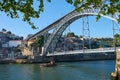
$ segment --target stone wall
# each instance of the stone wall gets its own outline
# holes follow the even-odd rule
[[[117,50],[116,53],[116,59],[115,72],[112,72],[111,75],[111,80],[120,80],[120,50]]]

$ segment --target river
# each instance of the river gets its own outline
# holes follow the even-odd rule
[[[115,66],[115,60],[106,60],[102,61],[88,61],[72,62],[65,62],[57,63],[57,66],[53,67],[40,67],[40,64],[3,64],[5,65],[1,64],[0,65],[0,80],[110,80],[110,75],[113,70],[114,72]]]

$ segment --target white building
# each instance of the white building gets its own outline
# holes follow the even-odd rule
[[[22,41],[23,40],[10,40],[9,43],[9,47],[17,47],[19,44],[21,47]]]

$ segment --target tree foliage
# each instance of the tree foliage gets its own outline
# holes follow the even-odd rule
[[[116,46],[120,46],[120,34],[116,34],[114,35],[115,39],[115,42]]]
[[[44,44],[44,36],[42,36],[38,38],[35,43],[37,47],[42,47]]]
[[[30,45],[33,47],[42,47],[44,44],[44,36],[41,36],[37,38],[36,41],[32,44]]]
[[[0,11],[2,11],[6,13],[6,14],[12,18],[18,18],[20,17],[20,13],[22,13],[23,14],[22,19],[24,21],[28,22],[34,30],[36,28],[34,24],[31,20],[33,18],[38,18],[40,17],[40,13],[44,11],[44,4],[45,0],[5,0],[0,0]],[[101,9],[99,13],[100,14],[107,15],[113,15],[117,13],[118,15],[117,20],[120,24],[120,0],[66,0],[66,2],[67,2],[75,7],[75,9],[80,11],[82,9],[80,8],[85,8],[85,9],[89,7],[89,5],[92,5],[92,7],[100,7]],[[37,1],[39,3],[38,8],[36,8],[34,3],[36,2],[34,1]],[[97,21],[100,17],[100,15],[98,15],[97,17]],[[49,2],[51,2],[51,0],[46,0]]]
[[[75,37],[75,34],[72,32],[68,32],[67,35],[67,37]]]
[[[2,31],[2,32],[6,32],[7,30],[3,28]]]
[[[11,31],[7,31],[8,34],[12,34],[12,32]]]
[[[8,17],[9,16],[12,18],[19,18],[20,17],[20,13],[22,13],[23,14],[22,19],[24,21],[28,22],[31,26],[34,30],[36,28],[33,22],[31,22],[31,18],[39,18],[40,16],[40,12],[43,12],[44,8],[43,0],[35,0],[39,3],[38,8],[38,9],[35,8],[34,3],[36,1],[32,0],[0,0],[0,11],[2,11],[6,13]],[[51,1],[49,0],[48,0],[49,2]]]
[[[75,35],[74,32],[68,32],[67,35],[67,37],[74,37],[78,38],[78,35]]]
[[[117,18],[118,23],[120,23],[120,0],[66,0],[68,3],[74,6],[76,10],[80,11],[83,7],[85,9],[89,8],[90,5],[95,8],[99,7],[100,9],[100,13],[99,11],[97,18],[96,16],[97,21],[100,17],[100,14],[107,15],[115,16],[113,15],[117,14],[116,20]]]

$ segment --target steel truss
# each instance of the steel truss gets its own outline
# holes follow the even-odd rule
[[[89,22],[88,16],[87,16],[83,18],[82,17],[83,23],[83,28],[82,26],[83,30],[83,50],[85,47],[85,41],[89,42],[86,44],[89,44],[89,49],[91,49],[91,42],[90,35]]]

